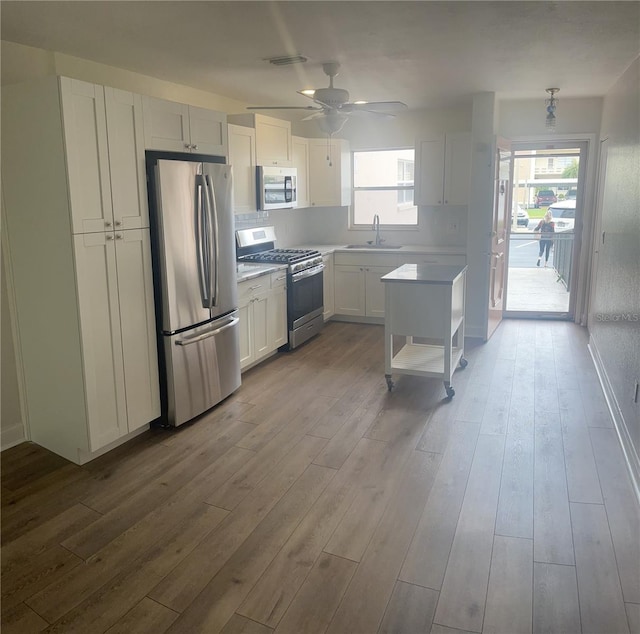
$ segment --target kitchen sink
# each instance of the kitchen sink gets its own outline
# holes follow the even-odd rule
[[[356,244],[346,245],[346,249],[398,249],[402,247],[402,245],[379,244],[379,245],[374,244],[370,244]]]

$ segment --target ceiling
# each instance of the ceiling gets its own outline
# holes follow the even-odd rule
[[[640,52],[640,2],[488,2],[302,1],[280,2],[99,1],[41,2],[1,1],[1,39],[56,51],[215,93],[253,105],[306,105],[310,102],[295,91],[329,85],[321,64],[336,59],[343,65],[334,85],[348,89],[352,100],[401,100],[413,109],[451,106],[469,102],[474,92],[494,91],[503,99],[546,97],[545,87],[560,87],[560,98],[604,95]],[[268,63],[264,58],[297,53],[309,58],[306,64],[280,67]]]

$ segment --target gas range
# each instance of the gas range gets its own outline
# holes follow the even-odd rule
[[[261,227],[261,228],[238,230],[236,234],[237,245],[236,254],[238,262],[268,263],[273,264],[288,264],[288,273],[293,274],[322,264],[322,256],[319,251],[307,249],[275,248],[275,232],[273,227]]]
[[[262,263],[287,265],[287,305],[288,349],[292,349],[300,345],[321,331],[324,323],[323,316],[323,258],[319,251],[308,249],[275,248],[275,231],[273,227],[262,227],[236,231],[236,258],[241,263]]]
[[[242,262],[269,263],[279,263],[288,265],[288,271],[293,274],[318,265],[322,263],[322,256],[318,251],[302,249],[274,249],[252,253],[245,255],[239,255],[237,259]]]

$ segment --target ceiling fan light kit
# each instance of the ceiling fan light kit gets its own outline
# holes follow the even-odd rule
[[[381,118],[391,118],[395,116],[391,113],[408,109],[405,103],[397,101],[373,102],[361,101],[349,102],[349,92],[344,89],[334,87],[334,77],[338,75],[340,67],[339,62],[327,62],[322,65],[324,73],[329,77],[329,86],[324,88],[299,90],[298,93],[312,100],[316,104],[312,106],[250,106],[248,110],[269,110],[273,109],[300,110],[310,110],[315,112],[302,120],[316,119],[323,133],[330,137],[341,130],[351,114],[356,113],[363,113]]]

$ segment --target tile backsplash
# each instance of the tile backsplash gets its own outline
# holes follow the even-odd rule
[[[235,215],[235,229],[241,229],[268,225],[275,226],[278,247],[288,247],[303,244],[344,244],[367,241],[370,237],[366,230],[349,230],[348,225],[348,207],[328,208],[315,208],[274,210]],[[419,208],[419,228],[411,230],[389,230],[381,229],[381,235],[391,243],[433,246],[451,246],[466,247],[467,207],[444,207],[440,208]]]

